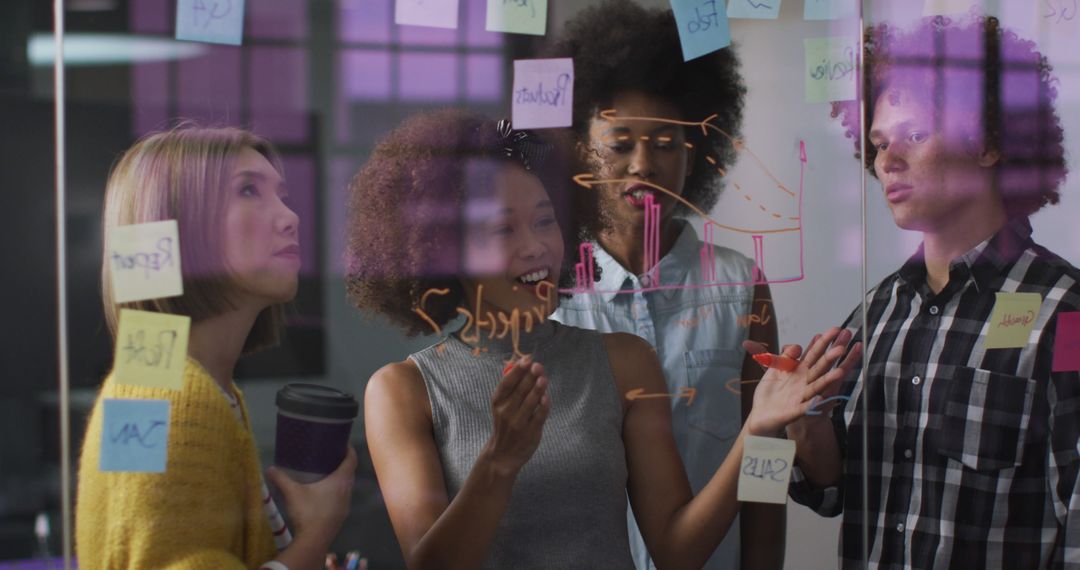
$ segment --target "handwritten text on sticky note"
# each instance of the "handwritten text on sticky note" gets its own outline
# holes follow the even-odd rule
[[[684,60],[688,61],[726,47],[731,44],[729,24],[723,0],[670,0],[678,28]]]
[[[176,220],[110,227],[107,233],[106,244],[113,289],[113,298],[116,303],[177,296],[182,294],[181,260]]]
[[[395,9],[395,23],[401,25],[411,25],[444,28],[456,29],[458,25],[458,0],[396,0]]]
[[[960,14],[968,12],[973,7],[973,0],[926,0],[924,4],[923,16],[948,15]]]
[[[486,31],[542,35],[546,34],[547,0],[487,0]]]
[[[1058,315],[1052,364],[1052,372],[1080,371],[1080,312],[1066,312]]]
[[[177,390],[181,389],[186,360],[190,323],[190,317],[179,315],[122,309],[120,315],[114,362],[114,374],[117,382]]]
[[[796,448],[794,441],[756,436],[747,436],[744,443],[744,449],[738,484],[738,501],[785,504],[787,499],[788,486]]]
[[[515,129],[569,127],[572,122],[574,70],[572,58],[559,58],[557,59],[540,59],[518,60],[514,61],[514,78],[512,100],[512,123]]]
[[[1041,296],[1037,293],[1008,293],[998,292],[988,325],[988,332],[985,348],[989,349],[1004,348],[1019,348],[1027,345],[1029,337],[1039,313],[1042,301]]]
[[[1036,2],[1037,18],[1041,29],[1055,34],[1068,35],[1075,35],[1080,24],[1080,0],[1042,0]]]
[[[781,0],[729,0],[727,14],[728,18],[753,19],[777,19],[779,14]]]
[[[804,19],[809,20],[832,20],[853,17],[857,14],[857,8],[859,0],[805,0],[804,9]]]
[[[166,400],[146,400],[104,399],[103,404],[103,424],[99,466],[100,471],[125,472],[145,472],[160,473],[166,470],[170,412],[170,403]]]
[[[176,39],[235,45],[241,45],[244,15],[244,0],[177,0]]]
[[[858,41],[853,38],[829,37],[827,38],[809,38],[804,40],[805,56],[805,94],[807,103],[853,100],[856,95],[856,60]]]

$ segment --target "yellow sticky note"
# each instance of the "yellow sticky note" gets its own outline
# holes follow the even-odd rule
[[[968,12],[976,2],[981,6],[981,3],[976,0],[926,0],[924,5],[923,16],[948,15],[963,14]]]
[[[805,82],[805,98],[808,103],[854,100],[856,96],[856,87],[858,42],[857,38],[828,37],[826,38],[808,38],[804,40],[805,58],[804,78]]]
[[[178,296],[183,294],[177,222],[174,220],[110,227],[107,232],[105,244],[113,286],[113,299],[117,303]]]
[[[738,501],[785,504],[787,500],[788,488],[796,449],[795,442],[790,440],[755,436],[747,436],[744,443],[744,450],[738,484]]]
[[[115,379],[118,383],[157,387],[175,390],[181,389],[186,361],[190,322],[187,316],[122,309],[120,315],[114,364]]]
[[[1041,296],[1037,293],[1006,293],[998,292],[996,296],[994,307],[988,325],[985,349],[1008,348],[1020,348],[1027,345],[1029,337],[1039,313],[1042,302]]]

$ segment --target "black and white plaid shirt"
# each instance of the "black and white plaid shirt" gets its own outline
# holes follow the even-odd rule
[[[843,458],[843,476],[837,488],[816,488],[795,468],[791,497],[828,517],[844,512],[840,552],[844,568],[862,568],[863,472],[869,470],[869,555],[871,568],[1080,568],[1080,375],[1076,372],[1051,372],[1058,313],[1080,310],[1080,271],[1031,240],[1031,226],[1024,220],[1008,224],[993,237],[951,264],[949,284],[937,295],[928,287],[921,250],[868,294],[868,371],[850,375],[840,390],[852,399],[833,411],[833,423]],[[1036,292],[1044,299],[1026,347],[986,350],[987,332],[996,292]],[[845,323],[860,339],[861,307]],[[863,457],[863,423],[868,425],[869,456]]]

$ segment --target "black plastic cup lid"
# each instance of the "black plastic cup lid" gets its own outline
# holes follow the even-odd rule
[[[357,415],[359,406],[352,394],[328,386],[305,383],[291,383],[279,390],[276,397],[276,404],[279,410],[296,414],[332,419],[354,419]]]

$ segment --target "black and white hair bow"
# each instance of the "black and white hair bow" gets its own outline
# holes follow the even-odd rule
[[[497,124],[497,131],[502,138],[502,153],[509,158],[518,157],[525,169],[530,171],[534,168],[540,168],[553,150],[553,146],[539,139],[531,130],[514,130],[509,119],[501,119]]]

